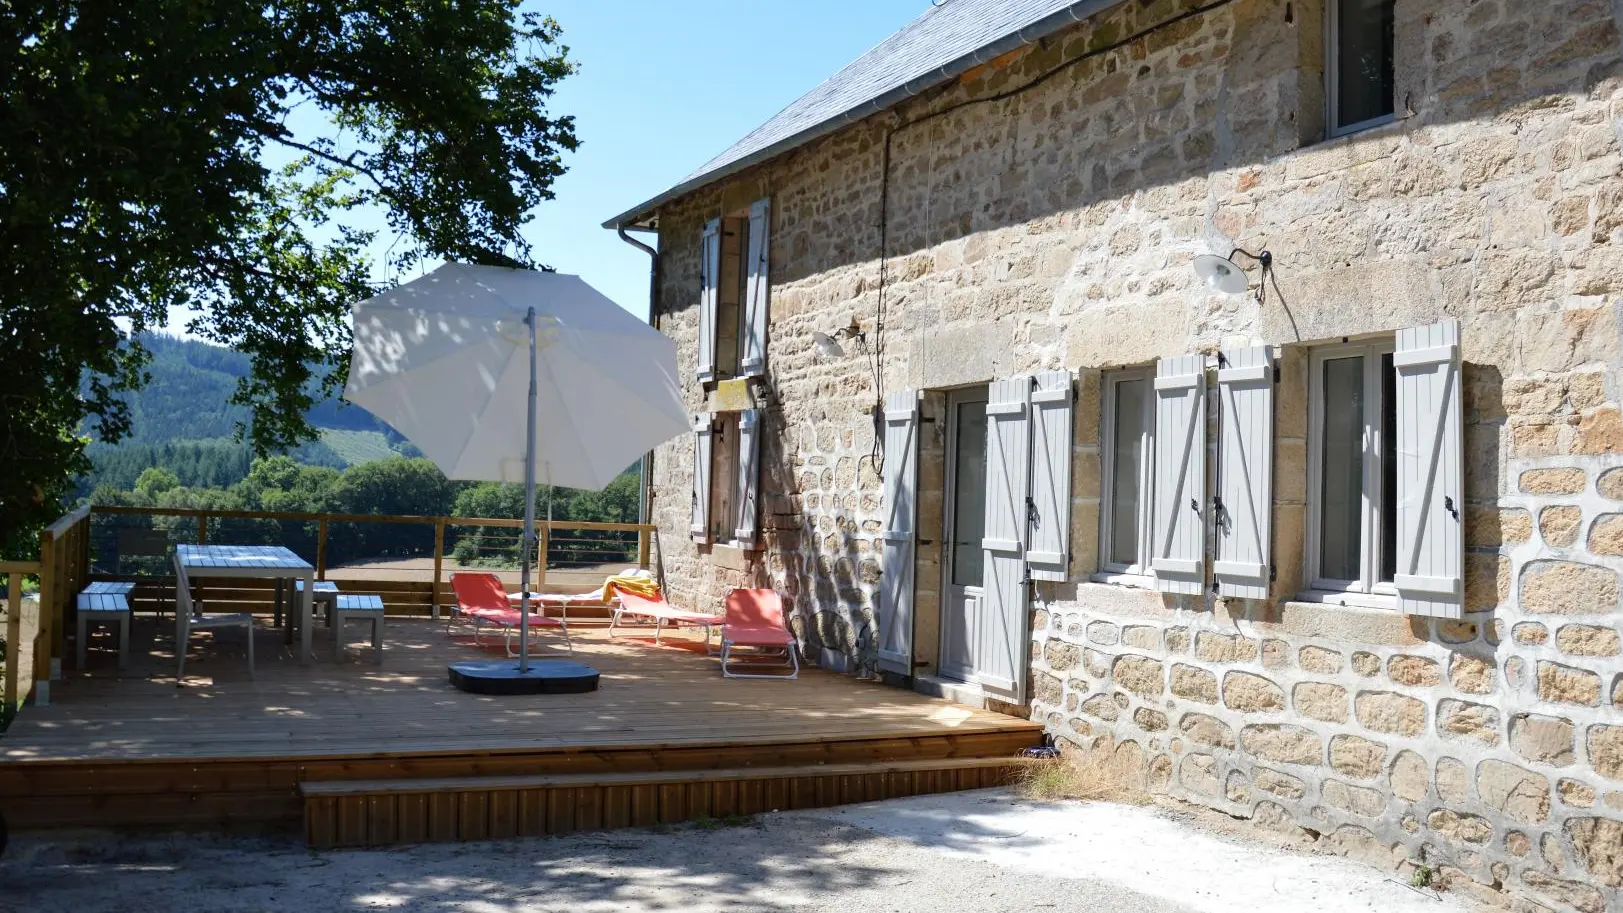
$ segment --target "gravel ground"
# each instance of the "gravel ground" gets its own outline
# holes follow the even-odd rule
[[[740,826],[616,832],[549,839],[412,847],[389,851],[311,853],[291,839],[84,836],[17,839],[0,866],[0,911],[11,913],[362,911],[517,913],[613,911],[927,913],[956,909],[980,913],[1051,910],[1085,913],[1292,913],[1310,909],[1324,913],[1452,913],[1466,908],[1391,882],[1374,869],[1341,859],[1300,854],[1207,831],[1163,810],[1105,804],[1023,803],[999,792],[978,792],[762,817]]]

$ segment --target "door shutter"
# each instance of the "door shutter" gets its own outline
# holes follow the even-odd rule
[[[884,405],[884,444],[883,471],[884,525],[882,532],[882,573],[880,581],[877,644],[877,664],[880,669],[908,676],[913,675],[912,650],[917,501],[918,399],[916,391],[906,390],[887,394]]]
[[[1396,375],[1396,449],[1397,555],[1395,581],[1402,613],[1459,619],[1463,613],[1462,458],[1462,421],[1458,322],[1452,320],[1441,323],[1398,331],[1393,361]]]
[[[746,409],[739,413],[738,453],[736,486],[737,522],[733,535],[739,544],[747,548],[753,548],[757,543],[758,519],[758,493],[760,436],[759,429],[761,409]]]
[[[1216,553],[1212,571],[1221,595],[1249,599],[1268,599],[1271,574],[1271,502],[1274,378],[1272,351],[1267,346],[1226,351],[1217,374],[1220,415],[1219,474],[1216,507]]]
[[[1071,374],[1067,371],[1037,373],[1031,394],[1030,445],[1031,450],[1029,532],[1026,560],[1030,577],[1036,580],[1063,581],[1068,578],[1073,403]]]
[[[703,228],[701,248],[701,289],[699,313],[697,378],[701,383],[715,380],[716,350],[716,316],[719,293],[721,241],[721,219],[708,221]]]
[[[700,413],[693,416],[694,448],[691,535],[696,542],[705,543],[710,542],[710,524],[709,520],[712,465],[712,450],[713,438],[712,417],[710,413]]]
[[[1025,555],[1029,522],[1028,489],[1030,462],[1029,404],[1031,384],[1029,375],[991,383],[987,408],[986,481],[983,587],[985,591],[981,630],[971,632],[978,681],[985,690],[1011,702],[1024,703],[1025,672],[1029,653],[1027,642],[1027,585]]]
[[[747,284],[741,330],[742,335],[740,377],[760,376],[764,371],[768,323],[769,285],[768,275],[770,214],[770,201],[763,199],[752,204],[749,214],[747,260]]]
[[[1203,588],[1205,461],[1204,357],[1198,354],[1161,359],[1157,364],[1153,471],[1152,564],[1157,587],[1160,591],[1199,595]]]

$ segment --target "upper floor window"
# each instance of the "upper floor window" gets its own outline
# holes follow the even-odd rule
[[[770,208],[765,198],[736,213],[707,221],[701,234],[700,293],[697,379],[702,383],[764,374],[765,366],[769,287],[768,279]]]
[[[1330,134],[1339,136],[1391,121],[1394,115],[1395,78],[1394,74],[1395,0],[1329,0],[1327,66]]]

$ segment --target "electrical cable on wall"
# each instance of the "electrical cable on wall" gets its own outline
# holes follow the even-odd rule
[[[879,282],[874,331],[873,357],[875,361],[874,462],[877,471],[883,464],[882,439],[884,390],[882,384],[882,370],[886,328],[885,309],[888,284],[888,204],[893,140],[896,135],[908,129],[973,105],[994,103],[1016,96],[1044,84],[1055,76],[1082,62],[1120,50],[1163,29],[1230,5],[1236,0],[1216,0],[1210,3],[1193,8],[1112,43],[1093,49],[1061,62],[1022,85],[984,97],[965,99],[903,122],[885,132],[881,155],[879,246]],[[955,80],[943,86],[943,94],[957,84]]]

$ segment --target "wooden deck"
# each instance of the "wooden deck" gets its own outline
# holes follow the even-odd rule
[[[468,777],[572,777],[568,787],[584,795],[585,778],[628,778],[669,793],[671,771],[706,772],[707,779],[737,782],[738,771],[757,766],[782,782],[804,765],[841,765],[841,776],[859,773],[849,765],[908,763],[1006,758],[1041,738],[1035,724],[813,669],[794,681],[725,680],[694,638],[667,635],[663,647],[640,635],[610,640],[601,626],[577,631],[575,657],[603,673],[599,692],[521,698],[468,695],[449,687],[444,665],[480,652],[427,619],[390,618],[382,667],[366,662],[362,644],[351,645],[346,662],[334,663],[330,630],[317,630],[314,666],[300,667],[278,632],[262,625],[256,636],[257,679],[249,680],[239,632],[194,637],[186,687],[176,688],[167,623],[137,621],[131,669],[119,674],[109,642],[93,642],[88,672],[72,672],[54,688],[50,707],[27,707],[0,741],[0,807],[14,826],[291,824],[308,811],[300,786],[344,781],[376,784],[374,799],[392,781],[446,781],[430,792],[469,793]],[[947,777],[943,789],[975,779]]]

